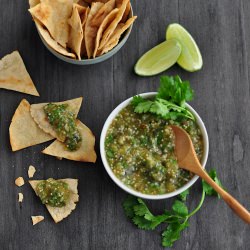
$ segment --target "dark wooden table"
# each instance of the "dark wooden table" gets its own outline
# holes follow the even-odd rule
[[[250,125],[250,92],[249,88],[250,52],[250,2],[246,0],[212,0],[208,1],[194,0],[163,0],[151,1],[147,0],[133,1],[134,11],[138,18],[128,41],[121,51],[108,61],[94,66],[75,66],[62,62],[48,52],[39,38],[28,11],[28,1],[17,1],[1,0],[0,15],[0,57],[15,50],[19,50],[32,77],[41,95],[37,98],[15,92],[0,90],[0,249],[44,249],[48,250],[67,249],[161,249],[160,228],[152,233],[139,230],[126,219],[121,205],[126,195],[122,190],[115,185],[104,170],[99,153],[99,140],[101,129],[109,113],[123,100],[138,93],[157,90],[159,76],[147,78],[138,77],[133,72],[133,67],[139,56],[152,47],[164,40],[166,27],[170,23],[177,22],[185,26],[195,38],[201,50],[204,61],[204,68],[196,73],[189,73],[176,66],[165,73],[171,75],[179,74],[182,78],[191,82],[196,94],[194,100],[191,104],[199,113],[205,122],[210,140],[210,151],[207,169],[216,168],[224,186],[250,210]],[[91,128],[96,136],[96,150],[98,154],[97,164],[77,163],[65,160],[60,161],[39,152],[49,143],[33,147],[14,153],[10,149],[8,130],[12,116],[21,99],[25,98],[32,103],[64,100],[84,96],[84,101],[79,116],[84,123]],[[250,227],[236,217],[223,201],[208,197],[201,211],[190,220],[190,226],[182,235],[181,239],[175,244],[173,249],[221,250],[250,249]],[[80,201],[71,216],[59,224],[55,224],[46,210],[35,196],[29,185],[18,188],[13,184],[16,177],[23,175],[27,181],[27,169],[32,163],[38,170],[36,178],[60,178],[67,177],[79,179]],[[196,207],[201,195],[201,186],[199,180],[193,187],[188,202],[189,209]],[[154,212],[160,212],[171,204],[172,199],[148,203]],[[45,215],[45,221],[33,227],[29,216],[38,214]],[[24,193],[24,201],[21,209],[17,201],[17,195],[20,191]]]

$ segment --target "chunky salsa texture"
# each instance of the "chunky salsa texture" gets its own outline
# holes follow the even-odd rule
[[[56,132],[59,137],[64,143],[66,147],[69,151],[76,151],[80,147],[82,139],[79,131],[77,128],[75,116],[71,111],[67,110],[68,106],[67,104],[63,104],[59,105],[51,103],[48,103],[44,108],[45,114],[46,114],[50,124],[51,124],[53,128]]]
[[[188,182],[193,176],[193,174],[183,169],[179,168],[176,157],[174,153],[175,146],[174,139],[174,134],[170,126],[172,124],[180,126],[188,132],[193,142],[199,161],[203,155],[203,143],[201,131],[195,121],[183,117],[180,121],[165,120],[153,114],[148,113],[144,114],[138,114],[133,111],[133,107],[129,105],[120,112],[113,121],[108,130],[105,141],[105,149],[108,162],[115,175],[127,186],[139,192],[152,195],[169,193],[179,188]]]
[[[49,205],[55,207],[61,207],[65,206],[69,198],[70,192],[68,184],[62,181],[56,180],[50,178],[47,180],[43,180],[39,182],[36,188],[36,191],[41,200],[43,204]]]

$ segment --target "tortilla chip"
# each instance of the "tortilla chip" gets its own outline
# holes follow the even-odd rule
[[[39,20],[48,30],[51,35],[55,40],[57,42],[65,48],[69,38],[69,29],[68,20],[70,17],[72,12],[73,0],[43,0],[41,3],[30,9],[29,10],[29,11],[33,17]]]
[[[79,16],[80,16],[81,22],[83,24],[86,14],[87,9],[89,9],[89,7],[85,7],[78,4],[74,4],[73,6],[77,8]]]
[[[94,2],[97,2],[106,3],[110,0],[83,0],[86,2],[90,4]]]
[[[10,54],[7,55],[0,60],[0,88],[11,90],[28,94],[36,96],[39,96],[39,93],[38,93],[34,84],[28,72],[27,71],[23,61],[18,51],[15,51]]]
[[[81,6],[85,7],[89,7],[89,6],[87,2],[83,0],[74,0],[74,3],[76,3]]]
[[[111,0],[104,4],[97,2],[98,3],[93,3],[91,7],[90,12],[87,19],[85,29],[85,40],[88,58],[92,58],[95,48],[95,43],[98,29],[101,24],[107,15],[114,9],[115,5],[115,0]]]
[[[99,26],[105,18],[115,7],[115,0],[109,0],[109,1],[102,6],[102,7],[93,18],[93,24],[94,26],[98,26],[99,28]]]
[[[106,44],[104,48],[100,54],[102,55],[102,54],[106,53],[115,47],[119,42],[121,36],[133,23],[137,17],[138,16],[133,16],[132,18],[128,19],[126,23],[124,24],[122,23],[118,24],[118,25],[111,37],[107,44]]]
[[[128,17],[130,13],[131,9],[131,5],[130,0],[127,4],[126,8],[121,21],[119,22],[124,23],[128,20]]]
[[[82,137],[82,141],[81,146],[77,151],[68,151],[63,143],[57,140],[52,143],[52,144],[42,151],[42,153],[53,156],[70,160],[84,162],[92,162],[92,163],[96,162],[96,155],[94,147],[95,145],[95,138],[90,129],[82,123],[79,121],[77,121],[77,127]]]
[[[77,4],[74,4],[73,7],[72,15],[68,21],[68,22],[70,26],[70,31],[69,40],[67,44],[69,48],[71,48],[73,52],[75,52],[79,60],[81,60],[81,48],[83,37],[83,33],[82,24],[80,16],[79,11],[81,11]],[[83,7],[79,6],[82,8],[85,8]]]
[[[46,206],[50,214],[56,223],[60,222],[61,221],[65,218],[69,216],[74,209],[76,208],[76,204],[75,203],[79,201],[78,189],[77,188],[78,184],[78,180],[76,179],[60,179],[60,181],[67,183],[71,192],[68,202],[65,207],[54,207],[47,205]],[[37,195],[36,188],[37,184],[42,180],[31,180],[33,181],[28,181]]]
[[[97,54],[97,56],[100,56],[108,52],[114,48],[119,42],[119,39],[118,38],[114,40],[113,39],[112,43],[110,43],[106,45],[105,46],[103,50],[102,51],[98,51]]]
[[[21,203],[22,203],[24,198],[23,193],[18,193],[18,202]]]
[[[48,104],[49,103],[42,103],[38,104],[32,104],[30,109],[30,113],[32,117],[38,126],[45,132],[50,135],[54,138],[58,138],[56,139],[60,140],[56,132],[50,124],[43,109],[44,106]],[[75,116],[76,118],[78,114],[82,103],[82,97],[62,102],[57,102],[54,104],[68,104],[68,108],[67,109],[75,114]]]
[[[81,48],[81,56],[83,56],[87,57],[87,53],[85,41],[85,29],[86,23],[90,10],[90,8],[88,7],[83,15],[81,15],[82,24],[83,34],[83,38]]]
[[[30,8],[31,8],[39,4],[40,2],[40,0],[29,0],[29,4]]]
[[[28,177],[31,178],[33,177],[36,171],[35,167],[31,165],[30,167],[29,165],[28,173]]]
[[[95,3],[95,1],[92,5],[87,18],[85,26],[85,32],[84,30],[85,36],[84,34],[86,50],[88,58],[90,58],[92,56],[91,51],[93,47],[93,44],[90,43],[93,41],[94,36],[96,35],[92,33],[92,29],[91,26],[90,26],[94,16],[95,16],[102,7],[105,4],[101,3]],[[95,28],[97,27],[92,27]]]
[[[99,28],[97,34],[95,44],[95,49],[93,54],[93,58],[95,58],[97,54],[98,49],[100,42],[100,40],[104,31],[111,23],[115,18],[119,10],[120,9],[116,8],[110,12],[105,18]]]
[[[35,225],[44,220],[44,216],[31,216],[32,220],[32,224]]]
[[[116,17],[105,31],[101,40],[100,45],[98,49],[101,50],[102,50],[108,41],[110,37],[113,33],[117,26],[121,20],[126,9],[127,3],[128,5],[129,0],[123,0],[122,4],[119,8],[119,10]]]
[[[24,99],[23,99],[16,110],[11,122],[9,130],[10,138],[10,142],[12,149],[12,151],[16,151],[25,148],[45,142],[53,139],[53,137],[46,133],[37,126],[30,113],[30,105],[28,101]]]
[[[50,35],[47,29],[42,26],[39,21],[34,18],[34,21],[39,32],[42,37],[49,46],[57,52],[65,56],[72,58],[76,58],[75,54],[69,52],[55,41]]]
[[[20,187],[24,185],[25,183],[23,177],[18,177],[17,179],[16,177],[15,184],[16,186]]]
[[[123,0],[116,0],[116,5],[118,8],[121,7]]]

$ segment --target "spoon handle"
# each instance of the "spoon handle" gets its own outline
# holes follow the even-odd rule
[[[217,184],[216,184],[203,168],[201,167],[197,174],[211,186],[213,187],[216,192],[220,195],[233,211],[243,220],[249,224],[250,224],[250,214],[246,208],[245,208],[233,197]]]

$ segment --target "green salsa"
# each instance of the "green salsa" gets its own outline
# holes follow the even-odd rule
[[[179,188],[188,182],[193,176],[193,174],[183,169],[179,168],[176,157],[174,153],[175,145],[175,139],[173,131],[169,125],[174,124],[180,126],[188,132],[192,140],[199,159],[203,157],[203,141],[201,132],[195,121],[185,118],[179,121],[165,120],[153,114],[138,114],[134,112],[132,106],[126,106],[115,118],[109,128],[105,140],[105,150],[108,162],[114,174],[127,186],[139,192],[152,195],[169,193]]]
[[[48,180],[44,180],[39,182],[36,188],[36,191],[41,200],[43,204],[49,205],[53,207],[61,207],[65,206],[69,198],[70,192],[68,184],[62,181],[56,180],[49,178]]]
[[[47,116],[48,119],[53,128],[56,132],[59,137],[64,143],[69,151],[76,151],[80,147],[82,139],[79,131],[77,128],[75,116],[71,111],[67,110],[68,106],[67,104],[63,104],[59,105],[50,103],[44,107],[44,111]]]

